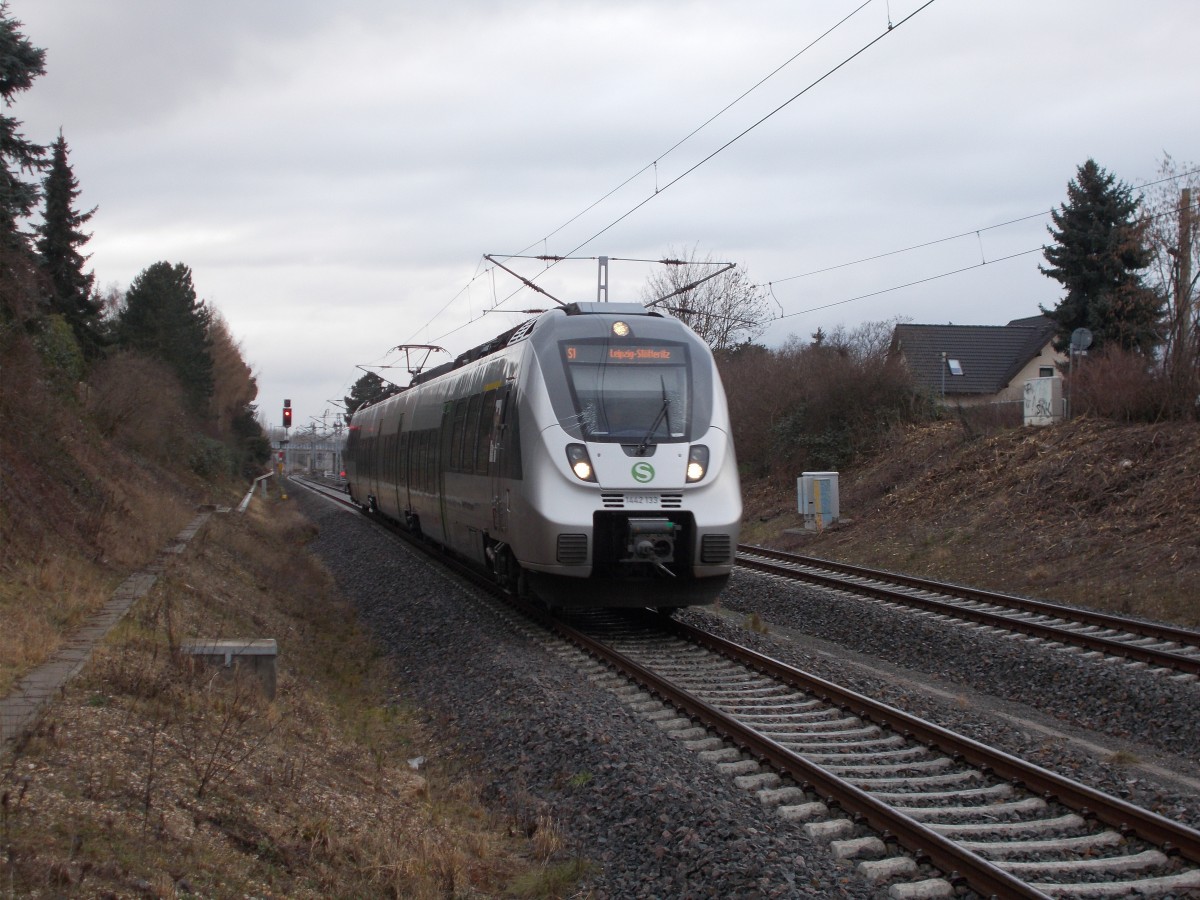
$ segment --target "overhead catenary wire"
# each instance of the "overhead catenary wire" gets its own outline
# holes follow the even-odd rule
[[[890,23],[887,29],[872,39],[785,101],[678,175],[653,194],[647,197],[567,253],[571,255],[589,244],[667,190],[691,174],[813,89],[933,4],[937,0],[929,0],[894,25]]]
[[[761,87],[826,38],[844,25],[874,0],[865,0],[861,4],[802,48],[691,131],[655,157],[652,162],[645,165],[608,192],[541,238],[518,252],[525,253],[538,243],[544,243],[648,171],[653,170],[655,174],[655,194],[660,192],[657,180],[659,163],[755,91]]]
[[[962,267],[923,278],[859,295],[849,298],[817,306],[791,313],[782,313],[783,308],[777,297],[775,299],[781,310],[781,315],[770,321],[778,321],[842,305],[930,282],[955,275],[1040,252],[1046,249],[1045,244],[1035,247],[989,260],[985,258],[979,263]],[[1176,214],[1178,210],[1169,210],[1154,216],[1145,217],[1147,221],[1170,216]],[[1200,172],[1200,168],[1191,172],[1176,176],[1146,185],[1149,186]],[[774,298],[773,286],[786,278],[761,285],[770,289]],[[1200,211],[1200,199],[1187,208],[1192,211]],[[952,239],[948,238],[919,245],[916,249]],[[837,266],[819,271],[826,271],[856,264],[848,263],[841,266]],[[955,236],[961,238],[978,232],[970,231]],[[874,259],[906,251],[904,250],[869,258]],[[792,276],[793,279],[806,276]]]
[[[1050,211],[1044,211],[1014,219],[994,225],[973,229],[948,236],[846,262],[776,279],[763,283],[762,286],[778,285],[786,282],[842,269],[930,247],[960,239],[972,235],[978,235],[983,232],[1031,220],[1045,217]]]
[[[767,289],[781,312],[770,321],[780,321],[905,289],[1033,254],[1046,250],[1043,245],[970,265],[832,302],[818,305],[787,314],[782,303],[774,292],[774,285],[926,248],[972,235],[1047,216],[1055,211],[1052,209],[1019,217],[995,224],[965,231],[902,248],[758,284]],[[1199,167],[1139,185],[1139,190],[1200,174]],[[633,258],[612,257],[610,259],[637,262],[665,262],[684,264],[684,260],[657,260]],[[460,324],[442,336],[451,336],[472,324],[474,320]],[[1154,216],[1146,217],[1151,220],[1176,214],[1177,210],[1169,210]],[[1188,207],[1193,212],[1200,211],[1200,200]],[[494,269],[490,268],[476,276],[492,273],[494,295]],[[505,258],[522,258],[518,253]],[[593,259],[596,257],[573,257],[577,259]],[[512,312],[534,312],[529,309]]]
[[[786,282],[874,261],[893,256],[934,246],[989,231],[1052,215],[1055,210],[1051,209],[1022,216],[999,223],[970,229],[951,235],[845,262],[797,274],[774,279],[756,285],[767,288]],[[1199,168],[1160,179],[1141,185],[1138,190],[1199,174]]]
[[[888,30],[879,35],[841,63],[833,68],[790,99],[740,133],[691,167],[661,186],[656,183],[654,193],[647,197],[563,256],[570,256],[589,244],[644,206],[653,198],[675,184],[736,142],[777,113],[845,65],[900,25],[902,25],[932,4],[933,0],[929,1],[897,23],[888,22]],[[856,264],[929,246],[933,244],[952,240],[972,234],[979,236],[981,232],[990,230],[1030,219],[1038,218],[1048,213],[1041,212],[996,225],[992,225],[981,229],[972,229],[953,236],[884,253],[849,262],[779,279],[766,283],[768,287],[787,281]],[[633,176],[573,217],[539,240],[544,246],[549,238],[557,234],[568,225],[576,221],[583,215],[595,208],[601,202],[626,185],[640,174],[654,166],[657,175],[657,164],[661,158],[681,145],[743,98],[753,90],[771,77],[770,74],[749,90],[744,93],[678,142]],[[980,266],[969,266],[924,279],[860,296],[867,297],[913,285],[967,271]],[[1038,248],[988,261],[983,253],[981,245],[981,265],[1004,261],[1035,252]],[[506,303],[523,288],[518,288],[502,299],[496,296],[493,287],[493,308],[485,312],[498,311],[499,307]],[[434,316],[423,328],[428,329],[434,320],[450,307],[453,303],[462,293],[461,291],[444,306]],[[478,319],[473,319],[443,333],[442,338],[455,334]],[[837,303],[813,308],[806,312],[847,303],[859,298],[851,298]],[[782,65],[778,67],[772,75],[779,71],[801,54],[798,53]],[[800,313],[787,314],[783,312],[782,304],[780,304],[780,318],[786,318]],[[847,19],[868,4],[864,3],[853,11]],[[546,271],[556,265],[556,261],[546,266]],[[1184,176],[1178,175],[1161,181],[1166,181]],[[1141,187],[1147,187],[1161,182],[1152,182]],[[486,271],[491,272],[494,281],[494,270],[490,268]],[[472,282],[483,273],[479,273],[470,281]],[[462,290],[468,290],[469,285]],[[775,298],[778,305],[778,298]],[[1192,173],[1182,173],[1186,175]],[[982,246],[982,237],[980,241]]]
[[[572,250],[562,256],[570,256],[634,213],[652,199],[702,166],[846,65],[895,29],[931,5],[936,0],[929,0],[895,25],[889,20],[887,29],[780,105],[660,188],[656,185],[653,193]],[[619,185],[544,237],[537,240],[519,252],[523,253],[561,231],[652,167],[657,173],[657,163],[678,148],[825,38],[844,25],[873,0],[865,0],[860,5],[783,63],[653,160]],[[426,329],[465,291],[465,287],[432,316],[419,331]],[[496,307],[508,301],[519,292],[520,287],[496,303]],[[460,326],[436,338],[441,340],[465,327]],[[544,271],[551,269],[557,263],[551,263]],[[478,273],[470,281],[479,277]]]
[[[982,238],[980,238],[981,263],[966,266],[826,304],[819,305],[792,313],[785,313],[783,305],[774,293],[774,285],[793,280],[840,269],[956,240],[973,235],[979,236],[984,232],[1051,215],[1055,212],[1053,208],[1044,212],[1035,213],[987,226],[966,231],[903,248],[779,279],[757,285],[768,289],[780,310],[780,315],[770,321],[778,321],[834,307],[935,281],[998,263],[1012,260],[1046,250],[1043,245],[989,260],[983,254]],[[1200,167],[1140,185],[1138,190],[1200,174]],[[1176,214],[1176,210],[1169,210],[1154,216],[1145,217],[1152,220]],[[1200,200],[1190,207],[1193,211],[1200,210]]]
[[[791,313],[782,314],[772,321],[779,321],[814,312],[843,305],[860,300],[931,282],[972,270],[1010,260],[1042,251],[1044,247],[1040,246],[991,260],[987,260],[967,266],[886,288],[830,303],[817,306]]]

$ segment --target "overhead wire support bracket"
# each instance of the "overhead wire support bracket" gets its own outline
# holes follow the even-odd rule
[[[528,287],[546,296],[557,303],[561,306],[566,306],[567,304],[539,286],[529,279],[515,272],[502,264],[491,254],[484,254],[484,258],[499,268],[505,271],[522,282]]]
[[[730,262],[726,263],[710,263],[715,266],[720,264],[721,268],[666,295],[646,304],[647,308],[652,308],[671,298],[691,290],[709,280],[735,267],[735,263]],[[682,261],[668,260],[663,260],[663,264],[679,265]],[[706,263],[696,263],[701,266]]]

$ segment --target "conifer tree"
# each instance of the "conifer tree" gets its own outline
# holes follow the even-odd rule
[[[207,419],[209,402],[214,390],[213,367],[209,329],[212,313],[197,297],[190,269],[181,263],[158,262],[145,269],[135,278],[126,294],[124,307],[118,317],[116,329],[119,344],[160,360],[175,371],[192,413]]]
[[[27,241],[19,226],[21,220],[29,216],[37,204],[37,184],[24,181],[20,174],[30,175],[40,171],[44,165],[45,148],[26,139],[17,130],[22,123],[8,115],[0,114],[0,250],[27,249]],[[20,31],[23,24],[11,17],[6,1],[0,4],[0,96],[6,109],[12,104],[15,95],[29,88],[37,77],[45,73],[45,51],[32,45]]]
[[[51,310],[64,316],[85,354],[93,356],[98,354],[101,344],[99,332],[100,301],[94,294],[94,274],[83,270],[88,257],[81,254],[80,249],[91,237],[80,229],[92,218],[95,209],[84,212],[78,212],[74,204],[79,195],[79,188],[69,161],[69,150],[61,131],[52,146],[50,168],[43,185],[44,209],[36,244],[42,269],[48,277],[48,290]]]
[[[22,220],[30,215],[37,203],[37,185],[23,179],[41,170],[44,148],[27,140],[19,132],[20,122],[5,113],[16,95],[30,87],[35,78],[44,73],[45,51],[33,46],[20,31],[21,24],[10,15],[7,3],[0,0],[0,100],[4,108],[0,112],[0,317],[34,323],[40,313],[36,271],[27,236],[21,229]]]
[[[1159,340],[1158,327],[1162,312],[1162,298],[1145,286],[1139,273],[1151,263],[1144,221],[1138,217],[1139,199],[1132,196],[1132,190],[1090,159],[1078,168],[1076,177],[1068,185],[1068,200],[1052,213],[1054,244],[1043,251],[1049,266],[1039,268],[1045,275],[1061,283],[1067,292],[1054,310],[1041,310],[1058,324],[1054,347],[1066,353],[1074,329],[1084,327],[1092,331],[1095,348],[1113,345],[1149,355]]]
[[[344,397],[347,413],[352,414],[359,408],[382,400],[399,392],[400,388],[394,385],[386,384],[380,376],[372,372],[367,372],[356,381],[352,386],[350,395]]]

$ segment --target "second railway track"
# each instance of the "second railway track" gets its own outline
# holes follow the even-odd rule
[[[784,578],[852,592],[886,602],[920,609],[995,628],[1026,634],[1037,638],[1142,663],[1195,679],[1200,676],[1200,632],[1146,621],[1125,618],[1041,601],[788,553],[756,546],[738,545],[738,565]]]

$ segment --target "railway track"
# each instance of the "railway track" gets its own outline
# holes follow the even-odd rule
[[[946,875],[945,896],[955,881],[987,897],[1078,897],[1183,896],[1200,891],[1200,832],[687,625],[660,618],[654,625],[630,617],[594,616],[569,620],[542,618],[546,625],[667,703],[662,726],[719,762],[784,818],[803,823],[813,837],[834,839],[834,852],[846,858],[866,857],[859,872],[871,882],[891,882],[891,896],[936,896],[938,888],[922,875],[918,862],[928,862]],[[714,732],[737,746],[722,750]],[[897,856],[892,842],[908,852]]]
[[[1074,608],[1062,605],[798,555],[751,545],[739,545],[737,562],[741,566],[785,578],[851,592],[886,602],[940,614],[1006,631],[1015,631],[1045,640],[1140,663],[1191,678],[1200,677],[1200,632]]]
[[[830,844],[837,856],[857,861],[860,875],[893,897],[950,896],[961,888],[994,897],[1051,897],[1200,896],[1200,832],[697,629],[653,614],[593,613],[559,617],[502,595],[497,599],[595,659],[595,676],[668,733],[722,768],[780,816]],[[345,504],[345,495],[325,489],[323,493]],[[487,579],[472,579],[489,590]]]

